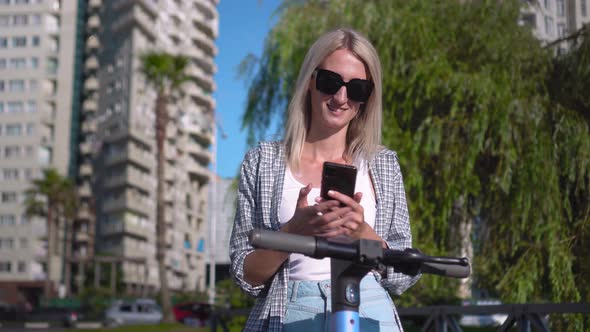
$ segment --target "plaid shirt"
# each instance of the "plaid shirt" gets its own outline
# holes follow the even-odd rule
[[[281,331],[287,300],[287,285],[289,277],[288,261],[283,264],[272,278],[265,285],[253,286],[245,281],[243,265],[246,256],[255,249],[248,242],[248,235],[253,228],[279,230],[279,209],[282,193],[286,167],[284,147],[282,142],[262,142],[256,147],[247,152],[242,165],[238,193],[238,204],[230,244],[231,272],[237,283],[245,292],[258,298],[246,324],[245,331]],[[369,168],[376,195],[377,207],[375,225],[375,232],[388,243],[390,249],[403,249],[411,247],[411,234],[406,200],[402,176],[395,152],[383,148],[369,164]],[[421,275],[413,277],[394,272],[392,267],[387,267],[387,278],[381,279],[381,285],[395,294],[400,294],[415,283]]]

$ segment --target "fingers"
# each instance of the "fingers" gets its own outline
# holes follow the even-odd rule
[[[311,184],[307,184],[306,186],[301,188],[299,194],[297,201],[297,208],[302,208],[307,206],[307,196],[311,190],[312,189],[312,185]]]

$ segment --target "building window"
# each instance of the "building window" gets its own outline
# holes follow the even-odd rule
[[[5,261],[0,261],[0,273],[7,273],[11,272],[11,262]]]
[[[4,151],[4,157],[7,159],[20,157],[20,146],[16,146],[12,145],[13,146],[5,146]],[[4,193],[1,194],[4,195]]]
[[[8,15],[0,15],[0,28],[5,27],[11,26],[10,25],[10,16]]]
[[[564,17],[565,15],[565,4],[564,0],[556,0],[556,8],[557,16],[560,17]]]
[[[545,9],[549,10],[550,8],[550,1],[548,0],[544,0],[544,5]]]
[[[18,113],[23,111],[23,103],[19,101],[12,101],[7,103],[7,113]]]
[[[21,261],[19,261],[18,264],[18,272],[21,273],[25,273],[26,271],[26,263]]]
[[[24,249],[28,248],[28,239],[26,238],[20,238],[20,248]]]
[[[4,180],[11,181],[18,180],[19,176],[19,170],[15,168],[8,168],[3,170],[3,176]]]
[[[21,134],[21,124],[17,124],[11,123],[13,124],[7,124],[5,128],[6,134],[8,136],[20,136]]]
[[[39,59],[36,57],[32,57],[30,60],[31,68],[35,69],[38,68],[39,64]]]
[[[27,136],[31,136],[34,135],[35,131],[35,124],[33,123],[27,123],[26,126],[26,134]]]
[[[7,38],[5,37],[0,37],[0,48],[7,48],[8,44]]]
[[[581,15],[584,17],[588,16],[587,15],[587,0],[580,0],[581,8]]]
[[[557,33],[559,38],[562,38],[566,36],[567,32],[565,25],[566,24],[560,23],[557,26]]]
[[[0,5],[8,5],[10,4],[10,0],[0,0]]]
[[[40,45],[40,37],[38,36],[33,36],[32,39],[32,46],[37,47]]]
[[[3,113],[4,111],[4,103],[2,102],[0,102],[0,113]]]
[[[38,108],[37,106],[37,102],[33,100],[29,101],[28,100],[27,107],[27,111],[31,113],[33,113],[37,112]]]
[[[11,58],[10,61],[10,68],[15,69],[25,69],[26,67],[26,59],[24,58]]]
[[[26,47],[27,43],[26,37],[24,36],[15,36],[17,37],[12,37],[12,43],[13,47],[17,47],[18,48],[22,47]]]
[[[13,18],[13,25],[16,26],[24,26],[28,24],[28,16],[23,14],[18,14],[20,15],[14,15]]]
[[[15,225],[16,221],[16,219],[15,215],[0,215],[0,225]]]
[[[9,83],[9,91],[14,92],[24,92],[25,88],[25,84],[24,80],[10,80]]]
[[[0,58],[0,69],[6,69],[7,65],[7,62],[5,58]]]
[[[553,19],[549,16],[545,16],[545,31],[548,36],[552,36],[553,34]]]
[[[16,192],[2,192],[1,197],[1,202],[4,203],[15,203],[17,200],[17,196]]]
[[[40,25],[41,23],[41,15],[39,14],[34,14],[30,16],[31,25]]]
[[[34,92],[38,90],[38,81],[34,79],[29,81],[29,91],[30,91]]]

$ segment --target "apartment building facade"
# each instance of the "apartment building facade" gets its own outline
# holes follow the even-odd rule
[[[72,175],[70,167],[77,147],[76,102],[75,87],[77,73],[76,68],[77,26],[81,11],[77,1],[41,0],[0,0],[0,184],[0,275],[0,285],[16,285],[29,291],[31,296],[40,290],[42,281],[45,277],[46,241],[49,236],[60,239],[64,236],[63,227],[58,228],[54,234],[47,234],[45,222],[42,218],[26,217],[24,205],[25,192],[30,186],[31,180],[39,177],[45,168],[52,167],[63,175]],[[51,254],[52,270],[48,272],[55,285],[62,282],[63,259],[63,247],[59,246]]]
[[[212,78],[216,69],[213,59],[217,51],[214,42],[219,24],[215,0],[182,1],[178,0],[103,0],[98,23],[98,66],[93,77],[89,76],[86,83],[96,86],[96,94],[90,94],[98,112],[87,118],[97,130],[85,139],[91,151],[91,187],[95,200],[92,204],[96,215],[96,253],[121,258],[119,269],[127,292],[145,295],[156,291],[158,287],[155,234],[156,208],[156,173],[154,115],[156,92],[141,73],[140,55],[148,51],[158,50],[187,56],[190,60],[188,71],[191,79],[181,87],[181,93],[175,94],[168,107],[171,120],[167,129],[165,177],[166,183],[165,194],[168,253],[166,258],[169,286],[172,290],[182,291],[205,290],[206,261],[204,241],[207,234],[207,196],[211,175],[207,165],[213,160],[208,148],[214,141],[213,114],[215,103],[210,93],[216,88]]]
[[[525,0],[522,12],[521,23],[531,26],[534,34],[537,38],[545,43],[549,43],[556,40],[564,37],[578,30],[585,24],[590,23],[590,0]],[[559,51],[565,51],[568,46],[566,42],[559,45]]]
[[[171,118],[166,145],[167,263],[171,290],[186,291],[205,288],[205,239],[207,232],[207,194],[211,175],[207,165],[213,160],[208,147],[213,143],[215,102],[211,95],[215,88],[213,77],[216,68],[213,59],[217,51],[214,42],[218,32],[217,0],[78,0],[0,0],[0,184],[0,283],[28,289],[39,295],[45,278],[46,228],[43,218],[27,218],[24,212],[24,192],[46,167],[54,167],[62,174],[75,178],[81,203],[76,220],[68,226],[73,228],[71,263],[74,292],[81,288],[89,272],[96,269],[96,257],[111,258],[128,292],[145,294],[156,291],[159,285],[155,257],[155,179],[154,91],[141,74],[139,55],[148,50],[159,50],[188,56],[191,62],[188,71],[190,78],[169,106]],[[53,235],[59,244],[52,258],[50,276],[56,289],[64,289],[64,224]]]

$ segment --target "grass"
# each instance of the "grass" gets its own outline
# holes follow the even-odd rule
[[[204,332],[209,331],[209,327],[200,327],[202,328],[188,326],[177,323],[173,323],[169,324],[147,325],[125,326],[114,328],[88,329],[81,329],[69,330],[75,332]]]

